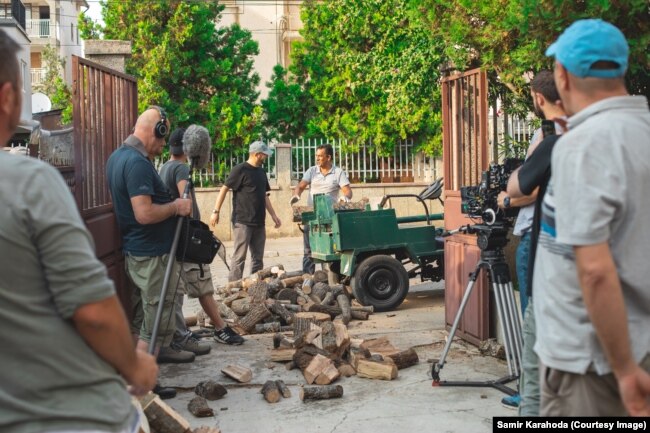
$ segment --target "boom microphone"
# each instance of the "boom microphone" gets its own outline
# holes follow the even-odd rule
[[[211,139],[208,130],[202,126],[193,124],[187,128],[183,136],[183,151],[194,169],[200,169],[205,167],[208,164],[211,147]]]

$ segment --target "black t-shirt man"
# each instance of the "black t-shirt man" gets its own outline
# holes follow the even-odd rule
[[[266,193],[271,190],[266,173],[263,167],[257,167],[245,162],[234,167],[225,182],[225,185],[233,191],[233,210],[231,220],[233,224],[237,223],[250,226],[264,226],[266,213]]]
[[[551,162],[552,150],[560,135],[551,135],[544,138],[535,150],[525,161],[519,170],[518,174],[519,188],[524,195],[531,195],[537,186],[539,189],[536,200],[531,236],[531,243],[528,266],[528,274],[527,278],[528,282],[527,295],[532,297],[532,290],[533,286],[532,281],[537,246],[540,232],[541,218],[541,208],[546,190],[551,176]]]

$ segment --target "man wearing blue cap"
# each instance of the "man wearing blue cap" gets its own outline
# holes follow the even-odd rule
[[[562,103],[568,115],[569,131],[556,143],[552,157],[552,175],[542,207],[541,232],[535,265],[533,287],[543,287],[534,304],[537,327],[537,341],[535,347],[541,361],[541,416],[650,416],[650,287],[650,267],[646,264],[650,250],[650,226],[646,220],[650,210],[650,199],[645,190],[650,182],[650,111],[645,97],[628,95],[623,78],[628,64],[628,44],[618,28],[601,20],[591,19],[574,22],[545,53],[555,58],[555,80]]]

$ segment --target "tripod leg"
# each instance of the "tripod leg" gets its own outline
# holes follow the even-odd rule
[[[447,341],[442,354],[439,360],[432,368],[432,377],[435,383],[440,381],[439,373],[443,366],[459,324],[463,313],[472,291],[481,268],[481,262],[479,262],[476,269],[470,275],[469,282],[464,293],[462,300],[449,333]]]
[[[503,285],[505,292],[508,307],[510,313],[512,333],[518,360],[520,367],[522,364],[522,352],[523,342],[521,324],[521,316],[517,307],[514,295],[514,288],[511,282]]]
[[[499,324],[501,332],[504,337],[504,347],[506,354],[507,363],[508,365],[509,375],[518,375],[518,370],[512,352],[511,354],[512,345],[510,329],[508,325],[502,291],[502,286],[493,279],[492,285],[495,296],[495,302],[499,319]]]

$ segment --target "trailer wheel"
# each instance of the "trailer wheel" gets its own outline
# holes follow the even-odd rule
[[[405,269],[401,263],[393,257],[385,255],[375,255],[362,261],[355,271],[351,281],[351,285],[354,295],[361,304],[374,306],[375,310],[379,312],[390,311],[398,307],[403,301],[408,293],[409,285],[408,275]]]

